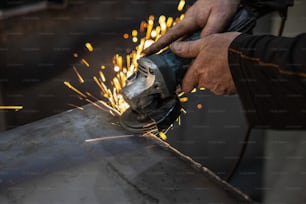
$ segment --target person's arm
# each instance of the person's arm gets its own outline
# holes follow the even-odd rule
[[[245,34],[241,34],[232,42],[228,50],[228,57],[231,73],[238,93],[240,97],[246,113],[250,125],[254,127],[284,129],[306,128],[306,34],[302,34],[294,38],[290,38],[270,36],[253,36]]]

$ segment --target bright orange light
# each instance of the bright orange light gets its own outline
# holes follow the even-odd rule
[[[81,63],[85,65],[85,66],[89,68],[90,66],[88,62],[84,59],[81,59]]]
[[[130,38],[129,37],[129,34],[125,33],[124,35],[123,33],[123,38],[126,39]]]
[[[200,109],[204,108],[203,107],[203,105],[201,104],[197,104],[197,108]]]
[[[179,98],[180,102],[182,102],[183,103],[188,101],[188,97],[182,97],[184,98]]]

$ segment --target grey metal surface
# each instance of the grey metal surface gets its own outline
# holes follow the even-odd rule
[[[86,105],[85,111],[73,110],[5,132],[0,135],[0,203],[23,203],[27,204],[42,203],[120,203],[250,203],[247,197],[221,180],[205,168],[182,155],[166,143],[157,139],[132,135],[116,125],[117,121],[106,113],[99,111],[91,105]],[[93,138],[103,138],[97,141],[85,142]],[[109,136],[118,136],[115,138]]]

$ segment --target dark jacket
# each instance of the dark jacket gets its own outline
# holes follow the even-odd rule
[[[306,129],[306,34],[302,34],[292,38],[269,36],[258,36],[243,34],[235,39],[230,46],[229,51],[229,62],[232,75],[239,95],[246,113],[247,118],[251,127],[279,129]]]

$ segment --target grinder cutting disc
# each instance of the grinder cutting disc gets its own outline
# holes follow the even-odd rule
[[[141,121],[138,119],[139,115],[138,113],[134,111],[129,108],[120,116],[119,121],[121,126],[129,131],[137,133],[143,133],[153,129],[157,129],[156,123],[151,119],[148,116],[145,120],[141,120]]]
[[[161,132],[167,128],[177,119],[181,112],[181,105],[177,97],[173,97],[175,98],[170,98],[166,100],[158,107],[156,107],[145,114],[140,114],[130,108],[125,111],[120,117],[119,121],[122,127],[132,132],[139,133],[144,133],[150,130],[157,129]]]

